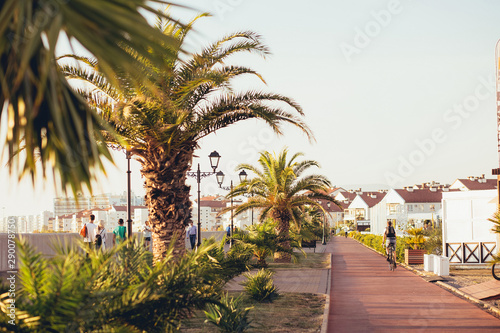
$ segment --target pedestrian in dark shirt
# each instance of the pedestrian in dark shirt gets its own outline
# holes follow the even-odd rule
[[[189,238],[192,251],[195,247],[197,235],[197,227],[193,224],[192,220],[189,224],[190,226],[187,233],[187,237]]]

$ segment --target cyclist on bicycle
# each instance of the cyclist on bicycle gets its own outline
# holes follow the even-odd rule
[[[396,233],[391,221],[388,221],[385,230],[383,237],[383,243],[385,244],[387,257],[387,261],[390,261],[389,257],[388,250],[389,245],[393,245],[393,249],[394,265],[396,262]]]

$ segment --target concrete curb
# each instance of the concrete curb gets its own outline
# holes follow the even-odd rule
[[[331,252],[329,257],[330,263],[330,267],[328,276],[327,287],[325,303],[325,307],[323,316],[323,320],[320,333],[327,333],[328,331],[329,308],[330,304],[331,281],[332,267],[332,254]]]
[[[432,282],[428,281],[427,282],[433,283],[444,289],[461,297],[470,302],[475,304],[482,309],[493,314],[500,319],[500,309],[489,304],[468,294],[463,292],[456,288],[441,281],[436,281]],[[398,265],[403,267],[408,270],[417,275],[424,277],[429,276],[414,268],[403,263],[398,263]],[[384,254],[362,243],[355,239],[351,238],[360,244],[373,251],[383,256],[385,256]]]
[[[500,318],[500,309],[489,304],[468,294],[463,292],[456,288],[445,283],[441,281],[436,281],[434,283],[444,289],[446,289],[450,292],[462,297],[468,301],[475,304],[482,309],[488,312],[490,312],[495,316],[499,318]]]

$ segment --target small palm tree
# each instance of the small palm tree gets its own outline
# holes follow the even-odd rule
[[[492,222],[493,226],[491,230],[492,231],[497,234],[500,234],[500,205],[498,209],[495,213],[494,213],[492,217],[487,220],[491,222]],[[491,265],[495,264],[500,263],[500,252],[499,252],[495,255],[493,255],[493,260],[489,262]]]
[[[412,228],[407,230],[409,237],[410,238],[406,239],[406,243],[413,249],[421,249],[421,248],[425,242],[423,228]]]
[[[252,91],[233,93],[231,83],[234,78],[246,75],[261,76],[253,70],[246,67],[226,64],[227,58],[234,54],[247,52],[264,56],[269,53],[267,47],[261,43],[260,36],[252,32],[241,32],[230,35],[205,48],[188,59],[181,60],[181,48],[196,20],[184,27],[172,22],[159,19],[157,26],[164,33],[173,36],[179,43],[179,47],[173,50],[179,54],[175,61],[165,60],[165,65],[161,67],[150,65],[150,72],[160,73],[161,78],[155,82],[159,94],[152,94],[147,91],[133,88],[120,92],[99,75],[97,63],[90,59],[78,58],[93,70],[87,71],[68,66],[63,69],[69,78],[83,79],[93,84],[101,95],[86,91],[80,91],[101,113],[104,118],[118,135],[105,137],[108,144],[125,146],[141,165],[141,172],[145,180],[146,198],[154,243],[153,249],[155,260],[161,260],[174,238],[184,239],[186,227],[191,219],[190,187],[186,185],[187,172],[191,169],[194,152],[200,139],[220,129],[241,121],[254,118],[262,120],[277,133],[282,134],[281,125],[286,122],[295,125],[311,137],[311,132],[301,119],[285,109],[289,108],[302,116],[301,107],[289,98],[278,94]],[[185,252],[184,242],[177,242],[174,252],[177,257]]]
[[[319,199],[338,204],[332,197],[325,194],[327,189],[331,186],[327,178],[321,175],[314,174],[303,177],[303,173],[312,167],[320,167],[316,161],[308,160],[299,162],[296,160],[304,154],[296,153],[288,160],[288,149],[285,149],[277,156],[266,151],[260,153],[259,163],[260,168],[247,164],[242,164],[237,167],[238,170],[248,169],[254,173],[257,177],[240,183],[227,196],[233,197],[249,193],[253,195],[247,202],[235,207],[230,207],[225,210],[234,209],[236,215],[253,208],[260,209],[260,221],[270,218],[278,223],[276,229],[279,244],[288,252],[277,252],[274,257],[276,262],[290,262],[291,257],[288,251],[291,247],[290,228],[291,223],[300,226],[302,215],[302,211],[305,206],[316,207],[324,213],[322,206],[318,203]]]
[[[141,75],[144,61],[138,61],[138,57],[132,57],[128,50],[133,49],[136,54],[151,63],[160,64],[169,55],[165,45],[178,44],[177,40],[154,29],[145,19],[144,14],[167,15],[161,11],[152,8],[147,0],[81,0],[61,1],[12,0],[1,2],[0,13],[2,20],[0,27],[0,85],[2,91],[0,95],[0,118],[5,119],[4,112],[8,114],[9,130],[4,147],[8,151],[10,168],[21,175],[28,174],[34,176],[40,173],[45,177],[47,167],[53,168],[64,191],[68,185],[76,193],[85,186],[91,188],[91,181],[95,176],[95,170],[103,169],[101,158],[112,159],[105,145],[100,144],[102,136],[98,131],[107,127],[80,95],[71,88],[56,62],[56,48],[67,39],[73,47],[80,44],[99,61],[101,73],[119,89],[129,85],[151,87]],[[126,82],[118,80],[118,74],[127,73],[130,79]],[[160,52],[164,52],[164,56],[159,57]],[[18,154],[21,149],[26,154]],[[162,0],[156,2],[169,4]]]
[[[241,243],[240,242],[251,246],[254,255],[257,259],[257,266],[261,268],[267,268],[268,266],[266,259],[278,252],[287,252],[294,257],[293,248],[300,248],[299,244],[292,236],[291,241],[291,249],[286,249],[280,246],[281,245],[278,241],[278,236],[276,232],[277,223],[270,220],[267,220],[262,223],[253,225],[248,227],[246,232],[237,233],[233,236],[236,240],[236,247]]]

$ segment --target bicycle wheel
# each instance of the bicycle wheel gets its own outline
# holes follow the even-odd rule
[[[492,266],[492,275],[496,280],[500,280],[500,263],[494,263]]]
[[[393,248],[391,244],[390,244],[388,248],[389,262],[390,270],[393,271],[394,269],[394,263],[393,252]]]

